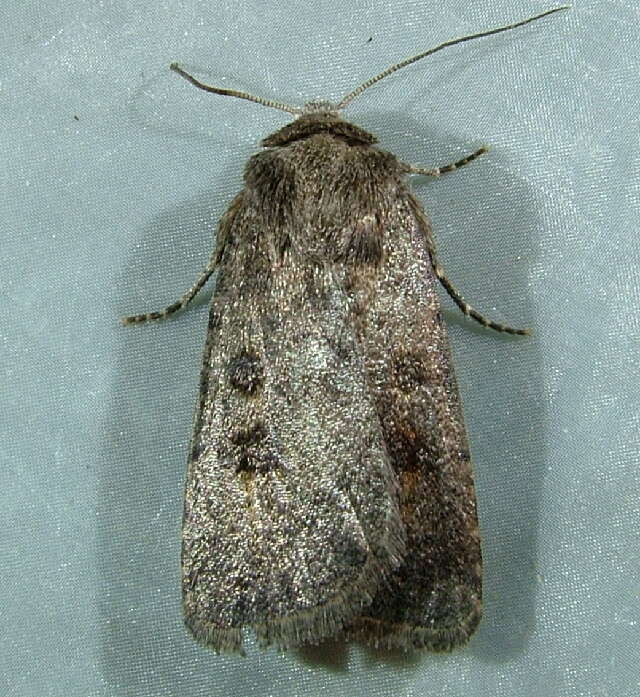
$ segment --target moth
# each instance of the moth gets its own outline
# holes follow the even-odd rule
[[[451,40],[396,64],[359,86],[336,104],[312,101],[300,108],[200,82],[174,63],[170,68],[202,90],[249,100],[294,114],[296,119],[261,141],[264,148],[246,164],[243,186],[220,221],[215,250],[202,276],[182,298],[164,310],[125,318],[126,324],[164,318],[186,307],[216,270],[186,482],[182,542],[183,601],[186,624],[196,639],[216,650],[241,650],[243,629],[252,628],[261,643],[292,647],[339,636],[387,648],[449,650],[467,642],[482,617],[481,551],[471,462],[461,407],[437,291],[438,281],[465,314],[494,330],[516,334],[528,333],[488,320],[463,300],[440,266],[429,221],[407,183],[408,175],[438,176],[464,166],[485,152],[485,147],[451,165],[430,170],[407,164],[376,146],[376,137],[341,117],[342,110],[362,92],[390,74],[445,47],[518,27],[565,8],[560,7],[511,25]]]

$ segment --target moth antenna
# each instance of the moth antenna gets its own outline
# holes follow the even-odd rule
[[[251,101],[269,107],[297,115],[303,114],[303,109],[253,95],[245,92],[224,88],[208,85],[201,82],[181,68],[178,64],[174,62],[170,65],[170,69],[180,75],[195,86],[205,91],[214,93],[226,96],[230,96]]]
[[[540,19],[546,16],[563,10],[570,9],[570,4],[552,9],[518,22],[482,32],[453,39],[444,42],[424,52],[404,60],[388,68],[376,76],[366,81],[342,99],[342,100],[337,106],[338,111],[342,109],[367,89],[384,78],[400,69],[447,47],[467,41],[488,36],[510,30]]]

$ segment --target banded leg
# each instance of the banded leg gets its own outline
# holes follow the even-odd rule
[[[177,301],[168,306],[162,310],[143,314],[128,316],[121,319],[122,324],[127,325],[137,323],[142,323],[151,320],[161,320],[185,308],[204,286],[215,269],[216,265],[216,259],[212,258],[206,268],[192,287]]]
[[[484,146],[476,151],[459,160],[454,163],[433,169],[427,169],[418,167],[411,165],[410,168],[409,173],[437,177],[442,174],[454,171],[468,164],[482,155],[488,152],[488,147]]]
[[[517,329],[510,326],[494,322],[480,313],[467,303],[445,274],[438,260],[434,241],[431,232],[431,227],[416,199],[410,197],[412,208],[418,222],[425,234],[425,240],[431,264],[437,278],[446,291],[462,312],[484,326],[500,332],[517,335],[531,335],[531,329]]]
[[[494,322],[480,313],[467,303],[465,301],[459,292],[452,284],[445,274],[442,268],[438,263],[434,253],[429,249],[429,253],[435,274],[446,291],[462,312],[484,326],[500,332],[517,335],[531,335],[531,329],[517,329],[510,326]]]

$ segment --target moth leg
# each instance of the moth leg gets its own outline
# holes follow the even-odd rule
[[[484,326],[499,332],[518,335],[531,335],[531,329],[517,329],[510,326],[497,323],[491,320],[477,311],[465,301],[459,292],[447,277],[439,264],[435,255],[435,250],[431,243],[429,246],[429,254],[434,271],[438,279],[449,295],[456,304],[465,315],[470,317]]]
[[[420,174],[422,175],[437,177],[444,173],[452,172],[463,166],[468,164],[482,155],[488,152],[488,147],[483,146],[476,151],[459,160],[454,163],[432,169],[422,168],[410,165],[409,174]]]
[[[477,311],[464,300],[462,296],[447,277],[439,263],[430,224],[417,200],[411,196],[410,204],[418,225],[422,229],[430,261],[435,274],[443,287],[462,312],[484,326],[499,332],[520,335],[531,335],[531,329],[518,329],[492,321]]]
[[[151,312],[143,314],[128,316],[121,319],[122,324],[127,325],[137,323],[142,323],[151,320],[161,320],[185,308],[203,287],[215,269],[216,265],[216,259],[212,258],[206,268],[192,287],[177,301],[160,311]]]

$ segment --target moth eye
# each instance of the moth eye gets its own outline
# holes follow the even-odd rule
[[[259,358],[255,353],[247,352],[243,352],[230,360],[228,366],[228,376],[230,384],[235,388],[244,393],[249,395],[253,395],[262,387],[264,380],[264,375],[261,363]]]

